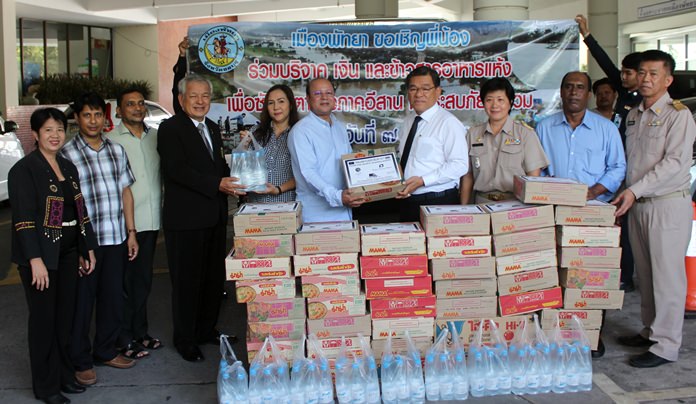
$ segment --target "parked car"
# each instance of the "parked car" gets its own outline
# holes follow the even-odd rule
[[[149,127],[157,129],[162,121],[172,116],[172,114],[160,105],[152,101],[147,100],[145,101],[147,112],[144,123]],[[105,125],[104,132],[109,132],[115,128],[121,121],[120,117],[116,112],[117,104],[115,98],[106,100],[106,110],[107,121]],[[76,122],[74,121],[72,109],[68,106],[64,111],[68,119],[68,137],[74,136],[78,131]]]
[[[22,146],[15,133],[17,126],[14,121],[5,121],[0,115],[0,202],[6,201],[9,197],[8,192],[8,173],[13,165],[24,156],[24,152]]]

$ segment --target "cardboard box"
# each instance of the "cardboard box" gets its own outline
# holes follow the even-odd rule
[[[616,210],[615,206],[608,203],[597,200],[589,200],[585,207],[556,206],[556,224],[561,225],[586,226],[614,226],[616,219],[614,215]]]
[[[358,273],[359,269],[358,264],[358,253],[337,253],[335,254],[303,255],[297,255],[293,257],[293,260],[296,276],[319,275],[345,275]]]
[[[560,268],[559,275],[560,285],[566,288],[573,289],[584,289],[617,290],[620,288],[620,280],[621,268],[597,268],[593,269],[577,268]]]
[[[548,227],[537,229],[511,233],[499,234],[493,237],[493,242],[496,256],[499,257],[549,249],[554,249],[556,246],[555,235],[555,231],[554,227]]]
[[[393,319],[413,317],[436,317],[436,306],[431,307],[416,307],[395,309],[387,310],[388,309],[380,310],[371,310],[370,314],[372,319]]]
[[[258,236],[238,237],[234,237],[233,257],[237,259],[261,258],[272,257],[281,257],[290,256],[294,254],[293,236],[289,234],[285,235]]]
[[[332,318],[350,316],[366,315],[366,300],[364,295],[355,295],[353,296],[324,297],[308,299],[307,306],[307,318],[312,320],[326,318]]]
[[[361,334],[365,336],[370,335],[372,331],[371,324],[371,319],[368,314],[363,316],[333,318],[327,318],[315,320],[307,320],[307,325],[308,333],[312,333],[316,334],[318,338],[332,338],[344,336],[357,336]]]
[[[408,297],[411,296],[425,296],[432,295],[432,279],[429,275],[424,277],[410,278],[380,279],[369,279],[365,280],[365,289],[367,299]]]
[[[585,329],[600,329],[602,325],[603,310],[583,310],[561,309],[544,309],[541,313],[540,324],[543,329],[549,329],[555,326],[556,318],[559,317],[559,325],[561,329],[574,329],[575,325],[572,319],[573,315],[577,316]]]
[[[249,322],[247,325],[247,342],[263,342],[270,334],[277,340],[300,340],[305,332],[305,319],[293,319],[293,320],[258,322]]]
[[[435,282],[435,293],[438,299],[445,299],[465,297],[478,297],[495,296],[497,291],[497,285],[496,278],[486,278],[482,279],[471,279],[449,280],[443,280]]]
[[[360,279],[357,273],[346,275],[315,275],[305,276],[301,278],[302,282],[302,296],[306,298],[317,298],[354,295],[360,295]]]
[[[248,303],[254,301],[272,302],[281,299],[288,299],[296,297],[295,278],[287,279],[270,279],[237,281],[235,285],[236,298],[238,303]]]
[[[295,234],[302,223],[301,206],[301,202],[288,202],[286,203],[249,203],[243,204],[233,216],[234,236],[266,235]]]
[[[516,334],[522,330],[525,318],[529,321],[528,328],[532,324],[529,316],[523,316],[495,317],[485,319],[481,335],[483,344],[491,344],[491,324],[489,319],[493,321],[498,329],[502,332],[503,337],[508,344],[515,338]],[[441,319],[436,319],[435,325],[436,339],[445,327],[451,332],[448,336],[448,343],[451,343],[451,339],[452,331],[455,330],[459,336],[461,341],[467,349],[472,342],[477,331],[481,326],[481,319],[477,318],[472,318],[468,319],[453,319],[449,320]]]
[[[572,179],[553,177],[514,176],[513,182],[514,194],[521,201],[527,203],[554,205],[585,206],[586,205],[588,185]]]
[[[478,205],[425,205],[420,207],[420,220],[427,237],[440,236],[461,236],[486,235],[490,234],[490,215]]]
[[[293,359],[293,353],[297,350],[301,343],[301,340],[286,341],[282,340],[276,340],[276,344],[280,352],[280,356],[287,362],[292,363]],[[250,364],[259,353],[259,351],[263,345],[263,341],[259,342],[253,341],[247,341],[246,345],[247,345],[248,360]],[[267,345],[265,354],[268,362],[273,360],[272,351],[270,345]]]
[[[565,289],[564,294],[564,309],[621,309],[623,304],[624,291],[620,290],[595,290],[573,289]]]
[[[414,338],[412,337],[411,339],[415,347],[420,353],[423,359],[433,343],[433,337],[418,337]],[[381,358],[385,352],[387,341],[386,339],[376,339],[372,341],[372,350],[377,363],[381,363]],[[404,338],[391,338],[392,349],[391,354],[405,354],[407,351],[407,340]]]
[[[490,297],[469,297],[450,299],[438,299],[436,304],[437,316],[438,319],[451,319],[474,318],[488,318],[497,316],[497,299],[494,295]]]
[[[492,256],[491,245],[491,235],[485,236],[466,236],[428,237],[427,242],[428,258],[432,259],[441,258],[451,258]]]
[[[587,226],[559,226],[557,229],[557,241],[560,246],[569,247],[619,247],[620,237],[620,226],[609,227]]]
[[[393,256],[360,256],[360,264],[361,276],[364,279],[381,278],[395,278],[420,277],[428,275],[428,260],[426,255],[395,255]]]
[[[541,269],[506,275],[498,276],[498,291],[500,296],[523,293],[555,287],[559,285],[558,269],[555,267],[551,267]]]
[[[395,153],[393,149],[388,151],[383,148],[381,149],[364,150],[354,153],[345,154],[341,156],[341,164],[348,187],[353,195],[364,198],[366,203],[393,198],[406,187],[403,181],[403,174]],[[371,171],[377,163],[380,167],[376,174]]]
[[[343,341],[345,341],[346,351],[350,358],[352,358],[351,353],[355,353],[359,357],[363,357],[363,352],[359,337],[355,336],[355,337],[350,336],[343,339],[342,337],[334,338],[328,338],[318,339],[321,352],[327,359],[337,359],[343,345]],[[308,340],[307,345],[308,358],[314,358],[318,355],[313,344],[312,345]],[[369,343],[369,335],[368,338],[368,345]]]
[[[361,251],[363,256],[414,254],[425,254],[425,234],[419,224],[415,222],[409,222],[407,223],[373,224],[360,226],[361,236]]]
[[[226,280],[244,280],[263,279],[292,278],[292,272],[289,257],[261,258],[239,259],[231,258],[235,255],[233,250],[225,260],[226,276]]]
[[[521,272],[550,267],[556,267],[558,263],[555,249],[549,249],[540,251],[518,254],[501,257],[496,258],[497,271],[498,275],[502,275]]]
[[[384,310],[391,310],[424,307],[435,307],[436,303],[436,297],[433,295],[426,295],[422,296],[414,296],[399,298],[391,298],[370,300],[369,302],[371,311]]]
[[[559,253],[560,266],[564,268],[619,268],[621,260],[621,248],[599,247],[561,247]]]
[[[560,287],[553,288],[512,295],[500,296],[499,298],[500,312],[502,316],[513,315],[527,313],[546,308],[558,308],[563,306],[562,292]]]
[[[356,253],[360,251],[360,240],[358,223],[355,219],[354,221],[323,222],[309,223],[303,224],[294,237],[294,242],[295,250],[298,255],[315,254]]]
[[[434,318],[414,317],[409,318],[391,319],[376,319],[372,320],[373,335],[372,333],[373,340],[386,339],[391,335],[392,338],[404,338],[407,330],[411,337],[432,337],[434,334]]]
[[[260,302],[256,301],[247,303],[247,322],[253,322],[278,321],[293,319],[303,319],[306,317],[305,306],[305,300],[299,297],[288,299],[283,299],[270,302]]]
[[[483,205],[484,209],[490,213],[491,219],[492,234],[495,235],[555,226],[554,220],[553,207],[548,205],[544,206],[525,204],[521,202],[512,200]]]
[[[585,331],[585,336],[589,339],[591,349],[595,351],[598,347],[598,343],[600,334],[600,329],[590,329]],[[581,341],[581,336],[577,330],[561,330],[560,334],[562,338],[570,343],[574,341]],[[544,330],[548,338],[552,336],[553,330],[554,329],[547,329],[549,330]]]
[[[435,281],[451,279],[469,279],[490,278],[494,277],[496,273],[495,268],[495,257],[489,257],[451,258],[439,259],[434,259],[430,261],[432,276]]]

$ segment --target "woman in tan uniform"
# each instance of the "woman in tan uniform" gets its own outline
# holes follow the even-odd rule
[[[469,147],[470,165],[469,172],[461,178],[461,204],[494,202],[502,200],[513,199],[513,175],[523,175],[538,176],[543,168],[548,167],[548,161],[538,138],[534,130],[522,123],[516,122],[509,116],[514,98],[514,89],[506,78],[492,78],[481,86],[480,98],[488,117],[488,122],[470,128],[467,134],[467,143]]]

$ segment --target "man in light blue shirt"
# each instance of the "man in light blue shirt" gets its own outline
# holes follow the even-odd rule
[[[345,188],[346,184],[340,161],[341,155],[352,152],[345,124],[336,118],[332,113],[335,106],[334,87],[328,79],[318,78],[309,82],[306,90],[310,111],[308,115],[293,126],[288,137],[288,147],[290,151],[292,168],[296,183],[297,200],[302,203],[302,214],[304,222],[342,221],[353,219],[351,208],[360,206],[364,200],[354,196]]]
[[[618,129],[611,121],[587,109],[591,91],[591,79],[585,72],[570,72],[565,75],[561,84],[562,111],[552,115],[540,122],[536,127],[541,143],[550,163],[544,174],[564,178],[572,178],[588,185],[587,199],[597,199],[603,201],[610,201],[622,182],[626,172],[625,155]]]

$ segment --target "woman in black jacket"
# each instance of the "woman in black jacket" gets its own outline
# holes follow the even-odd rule
[[[13,223],[12,244],[12,260],[17,264],[29,307],[28,337],[33,389],[36,398],[48,403],[70,403],[68,399],[60,393],[81,393],[85,388],[76,383],[73,369],[68,354],[69,339],[74,309],[77,277],[88,274],[94,269],[95,261],[94,250],[97,246],[97,241],[92,229],[80,189],[77,169],[72,163],[57,154],[65,142],[66,116],[54,107],[35,110],[30,119],[31,128],[38,148],[15,164],[9,173],[8,181]]]

